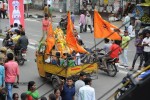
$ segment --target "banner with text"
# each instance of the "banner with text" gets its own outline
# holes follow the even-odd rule
[[[19,24],[17,25],[21,24],[24,28],[24,7],[23,0],[8,0],[9,14],[9,19],[10,25],[14,24],[15,23]]]

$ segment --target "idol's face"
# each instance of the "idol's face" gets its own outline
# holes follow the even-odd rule
[[[15,6],[15,10],[18,10],[18,8],[19,7]]]

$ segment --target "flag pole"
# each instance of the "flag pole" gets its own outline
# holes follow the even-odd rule
[[[96,49],[96,41],[94,37],[94,41],[95,51]]]
[[[94,33],[93,33],[93,37],[94,37],[94,46],[95,46],[95,50],[96,50],[96,39],[95,40]],[[94,12],[93,12],[93,30],[95,31],[94,29]],[[95,10],[94,10],[95,11]]]

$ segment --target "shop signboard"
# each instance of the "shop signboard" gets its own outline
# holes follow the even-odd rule
[[[141,18],[144,14],[144,12],[142,8],[143,7],[137,6],[136,7],[133,11],[132,14],[134,17],[138,17]]]

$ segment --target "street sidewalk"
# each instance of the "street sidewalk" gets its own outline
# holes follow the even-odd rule
[[[41,20],[42,19],[44,14],[43,11],[43,10],[30,9],[28,15],[33,17],[34,19]],[[53,11],[53,22],[55,23],[59,23],[60,19],[62,18],[67,14],[65,13],[64,13]],[[109,22],[118,27],[120,27],[122,25],[122,21],[117,21],[113,22]],[[75,15],[75,26],[79,26],[79,18],[80,16],[79,15]],[[25,12],[25,16],[27,13],[28,12]],[[123,28],[122,28],[120,29],[125,29]]]

